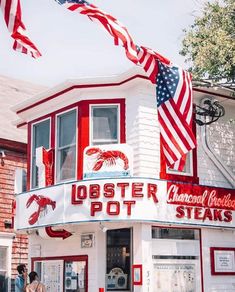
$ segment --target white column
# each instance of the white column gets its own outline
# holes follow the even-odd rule
[[[150,224],[139,223],[134,225],[133,230],[133,264],[141,264],[142,266],[142,272],[143,282],[142,286],[134,286],[134,292],[152,292],[152,275],[153,271],[152,256],[152,239],[151,224]]]

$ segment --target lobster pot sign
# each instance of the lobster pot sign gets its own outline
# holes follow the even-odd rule
[[[132,149],[129,145],[125,144],[109,144],[105,145],[98,145],[86,147],[84,151],[83,179],[96,178],[122,177],[128,177],[132,176],[133,172],[133,153]]]

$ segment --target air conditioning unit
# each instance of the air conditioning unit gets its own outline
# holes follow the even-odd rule
[[[67,289],[71,289],[72,284],[72,280],[71,277],[66,277],[65,280],[65,288]]]
[[[122,269],[118,268],[113,268],[108,275],[107,273],[106,276],[106,288],[110,290],[121,289],[127,289],[127,285],[128,275],[123,273]]]

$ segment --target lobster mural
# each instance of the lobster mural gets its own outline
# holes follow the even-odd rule
[[[38,221],[39,217],[43,211],[47,211],[48,206],[51,206],[53,210],[56,208],[56,201],[52,201],[50,198],[40,195],[33,194],[28,200],[26,204],[26,208],[30,208],[29,207],[34,201],[38,205],[38,209],[30,216],[28,221],[30,225],[32,225],[36,223]]]
[[[96,156],[96,161],[92,169],[93,171],[97,171],[101,169],[104,164],[108,166],[114,165],[116,164],[118,159],[120,159],[122,160],[124,164],[123,168],[126,170],[129,168],[129,163],[128,159],[124,153],[120,151],[116,150],[112,151],[113,150],[105,151],[104,151],[97,147],[93,147],[93,148],[88,149],[85,154],[89,156],[93,156],[92,155]]]

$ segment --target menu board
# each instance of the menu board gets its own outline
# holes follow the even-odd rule
[[[52,260],[48,261],[43,261],[42,264],[42,281],[46,287],[46,291],[55,292],[59,292],[63,291],[63,260]]]
[[[161,292],[196,292],[196,287],[195,276],[196,278],[195,269],[195,265],[190,263],[191,264],[168,264],[161,263],[157,264],[154,264],[154,275],[156,291]]]

